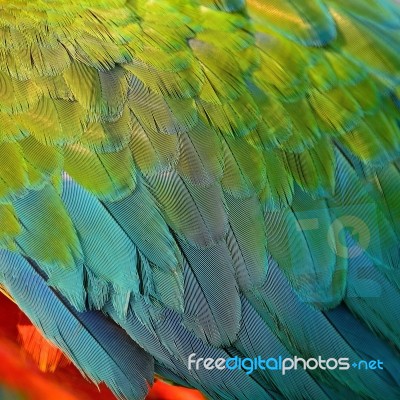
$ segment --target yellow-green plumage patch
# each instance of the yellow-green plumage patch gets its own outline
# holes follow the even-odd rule
[[[261,354],[310,357],[348,357],[356,362],[360,354],[375,359],[384,343],[371,335],[364,345],[364,330],[355,320],[346,307],[363,319],[372,331],[400,349],[400,340],[395,327],[400,308],[399,241],[400,68],[400,11],[387,0],[81,0],[0,0],[0,284],[26,299],[25,306],[34,316],[38,309],[51,318],[35,318],[36,325],[54,324],[51,305],[62,302],[65,315],[93,308],[99,311],[79,314],[79,321],[93,320],[108,358],[122,351],[118,341],[102,327],[110,322],[101,312],[118,322],[139,345],[156,358],[158,367],[190,385],[203,389],[210,398],[299,398],[305,393],[311,398],[343,397],[398,398],[398,363],[385,363],[385,370],[339,372],[327,369],[310,374],[299,368],[288,379],[262,370],[255,381],[242,371],[190,374],[185,365],[191,351],[203,356],[237,354],[254,357]],[[150,381],[133,393],[126,381],[133,364],[145,365],[127,353],[122,364],[88,363],[81,367],[87,373],[101,367],[100,377],[122,398],[142,398]],[[75,330],[64,324],[56,326],[59,346],[61,333],[73,341]],[[363,289],[381,289],[379,301]],[[77,340],[79,351],[91,352]],[[343,299],[347,304],[332,311]]]
[[[399,112],[392,93],[399,85],[398,11],[385,3],[353,1],[351,5],[341,0],[316,0],[300,4],[290,0],[206,1],[160,0],[114,1],[33,1],[0,1],[0,203],[23,199],[34,191],[50,193],[55,205],[65,179],[71,179],[103,201],[118,203],[135,193],[142,178],[160,208],[160,214],[181,239],[199,248],[218,244],[228,236],[225,195],[236,199],[256,199],[263,211],[291,206],[300,187],[314,202],[334,194],[338,178],[335,174],[338,148],[351,158],[375,168],[399,156]],[[61,265],[72,263],[73,231],[59,255]],[[57,261],[39,252],[39,245],[52,237],[30,244],[41,260]],[[342,275],[331,270],[330,279],[340,287]],[[55,214],[51,201],[42,211]],[[20,219],[18,206],[14,218]]]

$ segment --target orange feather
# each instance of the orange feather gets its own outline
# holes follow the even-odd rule
[[[54,399],[61,400],[115,400],[115,398],[105,385],[101,384],[98,388],[83,377],[75,367],[58,348],[44,338],[41,334],[30,322],[8,295],[1,290],[0,297],[0,396],[6,387],[6,398],[15,399],[22,398],[32,400]],[[183,388],[157,380],[146,400],[204,400],[203,396],[195,390]]]

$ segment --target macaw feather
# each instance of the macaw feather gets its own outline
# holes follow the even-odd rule
[[[267,93],[270,92],[277,97],[286,101],[293,101],[298,100],[304,96],[309,85],[306,66],[310,63],[311,54],[306,53],[308,51],[292,42],[270,32],[256,34],[256,43],[260,51],[260,67],[254,71],[253,76],[255,84]],[[288,59],[292,60],[288,65],[287,61]]]
[[[204,101],[200,101],[197,103],[199,114],[204,123],[209,123],[218,131],[229,136],[242,136],[246,135],[254,128],[255,128],[259,119],[259,109],[250,95],[246,94],[234,100],[225,102],[220,105],[209,103]]]
[[[30,324],[24,324],[20,323],[17,327],[20,340],[21,340],[23,349],[31,356],[37,365],[40,371],[45,372],[55,372],[58,367],[70,364],[70,362],[59,349],[46,339],[43,336],[37,329],[36,327]]]
[[[245,291],[251,289],[260,285],[265,278],[267,266],[266,230],[263,219],[263,209],[258,197],[254,195],[247,199],[239,199],[226,193],[224,196],[228,210],[229,229],[227,239],[227,243],[235,268],[236,279],[241,289]]]
[[[7,142],[11,141],[11,142],[19,140],[25,136],[21,130],[19,125],[15,119],[13,115],[8,114],[4,112],[0,112],[0,142],[6,141]]]
[[[23,131],[29,132],[37,140],[44,144],[53,145],[75,142],[83,133],[85,124],[84,118],[85,118],[84,110],[79,103],[60,99],[51,99],[47,97],[42,97],[35,106],[30,108],[27,112],[16,115],[15,118]]]
[[[83,255],[85,268],[99,280],[109,285],[108,290],[109,295],[115,294],[126,298],[127,304],[131,295],[139,294],[139,276],[136,269],[137,263],[137,256],[136,247],[125,233],[101,205],[94,196],[87,192],[66,176],[63,183],[62,200],[78,234]],[[99,300],[93,300],[98,295],[94,289],[88,292],[89,301],[97,305],[101,309],[107,299],[106,295],[102,292]],[[118,311],[124,314],[123,307]],[[108,242],[109,248],[103,245]]]
[[[258,97],[259,91],[255,94],[259,103],[260,117],[257,127],[246,135],[245,140],[249,143],[263,150],[274,149],[272,148],[282,147],[286,148],[285,145],[287,141],[293,133],[292,129],[292,125],[289,114],[280,101],[271,96],[267,98],[266,96]]]
[[[19,142],[23,153],[23,157],[26,164],[29,183],[29,187],[34,188],[39,188],[46,184],[55,175],[60,174],[62,167],[62,151],[56,148],[44,145],[38,141],[32,136],[28,136]]]
[[[226,345],[235,341],[240,325],[241,315],[241,311],[238,286],[235,277],[235,273],[233,264],[228,247],[225,242],[205,248],[197,248],[178,239],[179,246],[182,250],[185,257],[195,279],[200,287],[206,300],[218,328],[219,336],[216,338],[206,332],[206,337],[209,342],[215,346],[219,346]],[[217,274],[218,278],[210,281],[211,274]],[[219,289],[221,283],[225,289],[222,293]]]
[[[310,104],[314,111],[319,128],[322,132],[339,134],[347,132],[355,126],[361,119],[362,115],[362,111],[359,105],[346,89],[342,88],[336,88],[324,93],[322,93],[315,89],[310,94]]]
[[[107,382],[117,397],[139,398],[145,395],[153,379],[153,359],[132,341],[128,341],[125,333],[118,327],[99,313],[93,312],[80,313],[76,311],[62,298],[48,286],[38,270],[26,260],[17,254],[1,251],[1,280],[19,304],[24,304],[24,308],[28,316],[47,338],[61,348],[82,372],[96,383],[103,381]],[[25,290],[25,286],[29,286],[30,290]],[[70,335],[71,330],[76,333]]]
[[[243,294],[241,297],[242,305],[242,315],[243,320],[242,327],[238,334],[238,339],[234,345],[242,354],[247,354],[253,358],[257,358],[259,354],[263,354],[268,353],[269,357],[279,358],[279,356],[284,358],[293,356],[275,335],[273,330],[268,326],[250,304]],[[290,377],[287,381],[283,380],[281,375],[273,373],[266,368],[265,371],[261,371],[263,382],[272,388],[280,388],[282,394],[288,398],[298,399],[302,399],[302,393],[308,393],[312,396],[322,399],[329,398],[322,387],[308,373],[301,369],[287,371]]]
[[[378,264],[390,267],[396,267],[399,261],[397,240],[393,229],[381,210],[379,203],[376,203],[373,197],[368,190],[368,186],[364,184],[357,177],[356,173],[348,161],[340,151],[336,151],[336,172],[335,170],[336,182],[335,195],[328,202],[332,212],[341,222],[356,241]]]
[[[150,47],[150,55],[147,50],[142,55],[148,54],[143,62],[141,54],[134,60],[131,63],[124,65],[124,68],[138,78],[148,87],[157,94],[177,98],[191,98],[198,94],[204,79],[202,70],[196,62],[190,58],[187,62],[187,67],[176,71],[165,70],[165,63],[160,63],[160,57],[162,61],[167,57],[171,57],[171,61],[175,62],[176,52],[172,53],[173,57],[168,53],[166,54],[159,51],[153,55],[152,52],[158,51]],[[156,62],[158,59],[157,65],[147,64],[144,62]],[[151,56],[155,59],[146,59]]]
[[[292,203],[294,191],[294,182],[293,175],[288,170],[285,159],[279,151],[275,150],[264,152],[264,161],[266,166],[267,176],[267,183],[261,197],[264,203],[266,209],[271,209],[283,207]]]
[[[7,249],[14,250],[16,249],[15,238],[21,233],[22,229],[21,225],[17,218],[15,208],[10,204],[0,204],[0,223],[3,228],[2,229],[0,235],[0,247]]]
[[[287,152],[281,155],[286,161],[288,169],[296,182],[305,192],[310,193],[313,197],[317,194],[323,194],[328,195],[334,192],[335,181],[334,174],[335,160],[333,146],[323,139],[314,146],[301,152]]]
[[[199,123],[192,130],[185,134],[179,136],[180,147],[179,154],[179,159],[176,165],[176,169],[180,176],[188,180],[191,184],[196,185],[207,186],[219,182],[222,176],[223,172],[222,147],[219,139],[214,130],[203,123],[199,119]]]
[[[267,279],[260,289],[252,295],[247,295],[251,304],[269,325],[285,345],[290,352],[298,352],[305,357],[328,357],[348,357],[352,360],[360,360],[359,354],[344,340],[342,336],[320,311],[315,310],[306,303],[299,299],[288,283],[278,265],[274,260],[270,259]],[[331,382],[331,387],[339,382],[345,387],[355,389],[360,393],[381,398],[382,394],[375,391],[378,387],[387,390],[386,395],[396,396],[399,389],[394,386],[388,386],[384,384],[379,372],[371,371],[367,374],[359,374],[350,368],[347,372],[334,370],[322,371],[325,382]]]
[[[39,101],[41,93],[40,87],[30,80],[19,80],[9,75],[3,71],[0,71],[0,112],[13,113],[22,112],[33,106]]]
[[[131,118],[131,114],[129,108],[125,104],[125,106],[121,113],[116,119],[103,121],[93,121],[88,124],[80,140],[80,144],[87,147],[92,151],[99,153],[109,153],[121,150],[128,146],[132,138],[133,122]]]
[[[249,143],[243,138],[234,139],[229,137],[220,138],[223,143],[224,152],[226,155],[224,159],[224,170],[221,182],[224,190],[236,196],[258,193],[265,187],[265,179],[267,175],[266,163],[263,159],[261,150]],[[241,184],[244,186],[242,190]]]
[[[396,321],[399,313],[400,291],[398,287],[388,280],[388,278],[373,261],[360,246],[356,245],[350,235],[347,235],[346,241],[352,252],[349,264],[348,286],[346,291],[345,302],[352,312],[365,322],[368,327],[379,336],[385,338],[398,349],[400,348],[400,336],[397,329]]]
[[[181,99],[177,100],[172,98],[165,98],[161,95],[151,91],[145,84],[135,77],[131,76],[130,81],[128,99],[130,109],[143,126],[156,132],[167,134],[176,134],[180,132],[186,132],[192,128],[197,122],[197,114],[194,105],[193,99]]]
[[[377,22],[375,18],[368,20],[363,11],[361,18],[344,10],[333,1],[331,6],[328,2],[331,12],[337,26],[338,34],[338,40],[336,46],[348,56],[369,66],[369,70],[378,71],[389,76],[394,76],[398,78],[399,64],[398,42],[396,39],[396,30],[384,30],[382,26]],[[375,2],[376,13],[380,13],[380,6]],[[368,5],[363,5],[363,9],[368,9]],[[374,46],[369,46],[368,43],[374,43]]]
[[[183,261],[177,245],[164,219],[157,203],[144,183],[139,180],[138,185],[130,195],[123,200],[103,203],[104,207],[138,250],[138,259],[136,267],[140,275],[139,287],[139,294],[145,296],[147,300],[156,299],[159,303],[180,311],[183,307],[182,293],[183,289]],[[128,268],[133,268],[131,264],[127,264]],[[126,281],[127,286],[131,281]],[[111,279],[112,284],[115,279]]]
[[[329,308],[339,303],[343,298],[346,281],[346,254],[340,253],[337,249],[337,244],[342,238],[340,233],[341,225],[335,230],[337,223],[333,224],[332,217],[329,212],[329,208],[324,200],[313,200],[306,197],[304,193],[297,191],[290,210],[280,210],[265,212],[265,218],[267,233],[267,246],[270,253],[279,264],[291,284],[303,300],[319,308]],[[326,232],[326,237],[321,237],[321,232]],[[327,240],[330,246],[324,245]]]
[[[159,205],[161,210],[168,225],[181,237],[196,246],[201,247],[213,246],[221,241],[226,233],[227,229],[227,218],[222,197],[222,189],[216,184],[204,188],[199,186],[195,186],[185,181],[174,171],[167,171],[155,174],[146,178],[150,190]]]
[[[346,88],[348,92],[361,107],[363,114],[372,115],[376,113],[379,109],[382,103],[381,94],[379,91],[378,85],[374,82],[374,78],[371,76],[367,76],[367,78],[354,85],[348,86]]]
[[[356,127],[350,132],[340,137],[339,141],[343,143],[351,152],[366,162],[377,164],[381,164],[386,163],[396,157],[398,149],[400,148],[399,129],[395,121],[391,120],[383,113],[380,111],[372,116],[368,116]],[[381,140],[377,138],[377,132],[382,132]]]
[[[251,14],[255,21],[261,25],[270,27],[278,32],[294,41],[311,46],[323,45],[335,38],[336,32],[334,22],[323,1],[319,0],[310,3],[296,4],[290,0],[280,1],[274,0],[267,3],[257,0],[250,0],[248,7]]]
[[[65,171],[81,185],[102,199],[107,200],[118,200],[124,198],[135,188],[136,180],[136,172],[132,156],[129,148],[125,148],[118,152],[114,152],[98,154],[89,150],[81,145],[76,144],[65,147],[64,158],[64,165]]]
[[[8,202],[25,194],[29,184],[27,169],[23,151],[19,143],[12,143],[4,142],[0,144],[0,152],[2,156],[2,161],[0,164],[0,202]]]
[[[80,369],[95,382],[105,381],[120,398],[144,399],[152,380],[154,356],[157,370],[167,378],[197,388],[213,399],[355,398],[400,398],[398,376],[400,284],[399,226],[400,106],[399,7],[388,0],[315,0],[301,3],[293,0],[114,0],[50,1],[0,0],[0,248],[0,284],[51,340],[61,347]],[[348,357],[351,362],[385,356],[385,370],[291,370],[287,377],[267,371],[188,369],[187,360],[194,351],[198,357],[256,357],[265,353],[310,358]],[[33,350],[42,365],[53,356]],[[128,337],[111,320],[127,331]]]
[[[286,112],[288,112],[290,117],[290,122],[292,131],[292,135],[284,142],[282,147],[291,151],[296,151],[298,152],[313,146],[321,136],[320,128],[318,122],[318,116],[313,110],[312,103],[305,98],[301,98],[300,100],[285,105]],[[296,133],[301,131],[301,134]]]
[[[231,52],[225,52],[218,46],[196,39],[192,39],[189,43],[195,57],[201,64],[206,78],[215,92],[217,96],[223,99],[229,99],[233,100],[241,94],[245,92],[245,83],[243,82],[241,72],[238,63]],[[208,103],[208,98],[201,91],[200,98]]]
[[[398,200],[398,194],[400,190],[400,172],[398,167],[394,164],[389,164],[384,169],[380,169],[375,172],[373,176],[373,183],[375,184],[376,190],[380,193],[381,199],[385,206],[384,209],[392,226],[398,237],[400,236],[400,228],[399,224],[400,218],[400,212]]]

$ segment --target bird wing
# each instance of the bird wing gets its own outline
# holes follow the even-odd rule
[[[351,319],[348,308],[381,337],[400,347],[400,336],[394,317],[400,308],[399,247],[399,154],[400,10],[389,1],[314,0],[300,4],[290,0],[242,0],[156,1],[142,0],[25,2],[0,0],[0,235],[1,253],[0,280],[11,296],[48,337],[61,346],[78,366],[95,381],[105,380],[118,396],[141,398],[151,380],[153,362],[142,349],[156,358],[156,368],[174,380],[190,384],[217,398],[227,392],[238,398],[292,396],[304,387],[318,398],[330,397],[328,386],[336,383],[365,396],[391,396],[399,391],[382,383],[394,378],[379,370],[366,373],[325,371],[321,377],[298,371],[291,385],[274,376],[251,378],[242,371],[217,373],[188,371],[185,363],[190,353],[219,356],[268,352],[313,356],[334,351],[357,360],[362,350],[342,333],[347,330],[329,311],[344,301],[346,306],[339,312]],[[124,360],[124,352],[114,347],[122,340],[146,368],[134,382],[125,369],[138,373],[138,368]],[[69,324],[85,331],[83,349],[64,329]],[[118,323],[141,348],[135,346],[101,311]],[[107,359],[109,371],[93,370]],[[381,340],[368,335],[370,342],[385,346]],[[99,357],[94,364],[87,362],[92,353]]]

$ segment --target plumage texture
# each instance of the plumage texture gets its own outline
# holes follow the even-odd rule
[[[213,399],[398,398],[400,394],[398,378],[400,338],[398,319],[400,299],[399,209],[400,183],[400,8],[390,0],[315,0],[304,2],[285,0],[170,0],[48,1],[0,0],[0,284],[41,330],[67,354],[78,367],[95,382],[104,381],[119,398],[143,399],[152,380],[152,368],[168,379],[200,389]],[[384,356],[386,371],[297,371],[282,377],[263,370],[247,376],[243,371],[188,370],[187,357],[195,351],[202,357],[257,356],[348,357],[352,361]],[[62,330],[75,320],[94,335],[79,345],[72,333]],[[89,360],[99,342],[104,345],[100,358],[108,367],[98,372]],[[54,304],[53,323],[43,304]],[[355,341],[357,334],[365,339],[365,346]],[[368,343],[382,350],[370,352]]]
[[[61,400],[112,400],[116,397],[103,383],[96,385],[82,375],[79,371],[66,357],[59,349],[46,339],[21,311],[15,303],[0,293],[0,301],[2,313],[0,315],[0,351],[2,359],[0,366],[0,397],[5,400],[29,399],[36,400],[55,398]],[[203,396],[196,390],[173,385],[157,378],[146,400],[204,400]]]

